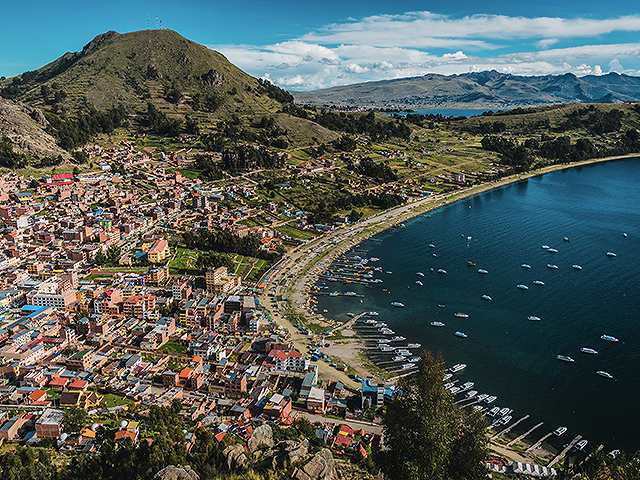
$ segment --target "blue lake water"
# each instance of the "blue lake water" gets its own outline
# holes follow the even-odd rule
[[[551,173],[465,199],[407,222],[404,228],[397,228],[378,234],[357,247],[359,255],[381,258],[377,264],[393,274],[375,273],[385,282],[376,286],[327,283],[329,290],[354,291],[364,295],[362,304],[359,298],[319,296],[319,309],[328,309],[328,316],[345,320],[348,312],[379,311],[381,320],[410,341],[418,341],[426,348],[442,354],[448,364],[468,363],[461,379],[476,381],[474,389],[499,396],[494,405],[515,409],[514,418],[530,413],[531,423],[546,422],[530,439],[535,440],[559,426],[568,426],[569,432],[555,442],[560,446],[579,433],[592,444],[602,442],[610,447],[638,450],[640,375],[640,158],[598,164]],[[616,345],[599,339],[605,333],[621,339]],[[598,355],[581,354],[580,347],[591,347],[599,351]],[[576,363],[558,362],[557,354],[572,356]],[[429,321],[444,321],[446,328],[429,327]],[[612,373],[614,381],[596,374],[599,369]],[[407,308],[400,309],[389,306],[391,301],[403,302]],[[540,247],[545,243],[560,252],[551,254]],[[469,336],[463,340],[452,335],[458,329]],[[464,320],[453,317],[456,311],[471,315]],[[538,323],[526,320],[532,314],[541,318]],[[447,269],[447,276],[434,273],[438,268]],[[484,293],[494,298],[491,303],[480,298]],[[519,290],[516,284],[526,284],[530,290]],[[616,252],[617,258],[606,257],[606,251]],[[487,269],[488,275],[477,274],[477,268]],[[546,268],[549,263],[558,265],[558,271]],[[478,262],[475,268],[468,267],[467,260]],[[532,270],[521,269],[522,263],[531,264]],[[582,264],[583,270],[573,270],[572,264]],[[534,280],[542,280],[545,286],[535,286]],[[424,279],[415,275],[424,271]]]
[[[449,108],[420,108],[414,110],[410,112],[397,112],[398,114],[403,115],[410,113],[424,115],[442,115],[446,117],[470,117],[482,115],[485,112],[491,110],[486,108],[482,109],[471,109]]]

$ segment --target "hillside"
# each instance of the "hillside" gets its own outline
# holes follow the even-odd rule
[[[123,34],[108,32],[97,36],[79,52],[67,53],[50,63],[38,69],[7,80],[2,89],[3,96],[56,112],[74,113],[87,104],[101,111],[121,104],[131,112],[141,112],[151,100],[161,111],[174,116],[199,111],[201,116],[226,117],[234,113],[239,115],[275,112],[281,104],[268,96],[257,80],[234,66],[222,54],[188,40],[171,30],[149,30]]]
[[[578,77],[572,74],[539,76],[520,76],[500,73],[495,71],[484,71],[450,76],[431,74],[417,77],[362,83],[307,92],[294,92],[295,102],[308,104],[390,108],[423,108],[437,106],[472,106],[492,108],[553,103],[580,102],[604,103],[640,100],[640,77],[610,73],[606,75]]]

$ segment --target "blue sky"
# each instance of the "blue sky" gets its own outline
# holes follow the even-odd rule
[[[232,61],[253,75],[265,77],[289,89],[308,89],[364,81],[420,75],[431,72],[447,74],[489,69],[527,75],[571,72],[580,75],[611,72],[640,75],[640,2],[628,0],[591,1],[560,0],[512,1],[348,1],[229,1],[161,0],[149,1],[123,0],[92,2],[71,0],[47,1],[24,0],[3,5],[3,20],[0,32],[0,75],[10,76],[42,65],[67,51],[76,51],[96,35],[108,30],[123,32],[158,27],[175,29],[186,37],[222,52]]]

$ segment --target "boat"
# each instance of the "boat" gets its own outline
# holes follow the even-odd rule
[[[403,336],[399,336],[401,335],[397,336],[396,336],[391,339],[393,341],[403,341],[407,339]]]
[[[452,388],[455,384],[456,383],[455,381],[453,382],[445,383],[444,386],[444,388],[448,390],[448,389]]]
[[[456,331],[455,333],[454,331],[454,335],[460,338],[468,338],[468,335],[460,331]]]
[[[518,284],[516,287],[519,289],[524,290],[528,290],[528,286],[522,284]]]
[[[445,381],[449,380],[452,376],[451,372],[443,375],[443,381]]]
[[[484,294],[481,298],[484,300],[489,301],[493,301],[492,297],[488,295]]]
[[[456,373],[465,369],[468,366],[465,364],[456,364],[449,368],[449,371],[453,373]]]
[[[505,408],[500,409],[499,414],[499,416],[504,417],[504,416],[508,415],[513,412],[513,410],[505,407]]]
[[[611,379],[615,378],[611,374],[605,371],[600,370],[595,372],[597,373],[597,374],[605,378]]]
[[[573,269],[578,270],[582,270],[583,268],[582,266],[577,264],[573,264],[572,267]]]
[[[397,362],[404,361],[405,357],[401,355],[398,355],[392,358],[392,360],[393,362]]]
[[[484,409],[484,407],[480,405],[474,405],[473,408],[474,411],[478,412],[478,413],[483,411]]]
[[[416,275],[422,277],[423,277],[426,275],[422,272],[417,272]]]
[[[565,236],[564,238],[563,236],[563,241],[568,242],[569,242],[569,238]]]
[[[588,443],[588,441],[586,440],[582,440],[578,442],[577,443],[575,447],[576,449],[581,451],[585,448]]]
[[[542,246],[541,248],[546,250],[550,248],[548,245],[542,245]]]
[[[488,396],[485,400],[485,402],[489,404],[494,402],[497,398],[497,396]]]
[[[454,317],[458,318],[465,319],[469,318],[469,315],[465,313],[460,312],[456,312],[455,314],[454,312]]]
[[[583,347],[579,349],[582,353],[594,355],[598,354],[598,351],[592,348],[587,347]]]
[[[607,253],[606,251],[606,256],[611,257],[617,257],[617,254],[613,252],[609,251]]]
[[[488,394],[479,394],[481,395],[477,395],[476,398],[477,401],[484,401],[488,396]]]
[[[528,316],[528,320],[531,321],[541,321],[541,318],[537,316],[531,315],[532,316]]]
[[[460,388],[458,387],[453,387],[449,389],[450,393],[455,395],[456,394],[460,391]]]
[[[511,421],[513,417],[510,415],[506,415],[500,420],[500,424],[504,426],[505,425],[506,425]]]
[[[539,280],[535,280],[532,282],[534,285],[543,286],[546,284],[543,281]]]
[[[442,304],[438,304],[437,307],[440,308],[446,308],[446,305]]]
[[[445,325],[444,323],[436,321],[432,321],[434,322],[430,322],[430,325],[434,327],[444,327]]]
[[[603,334],[600,338],[603,340],[615,343],[620,342],[618,341],[620,340],[615,337],[605,334]]]
[[[500,409],[500,407],[493,407],[488,413],[488,415],[493,417],[499,413]]]
[[[414,349],[421,348],[421,344],[419,343],[409,343],[407,346],[407,348]]]
[[[567,427],[561,426],[563,427],[558,427],[554,432],[554,433],[556,436],[560,436],[567,432]]]
[[[403,308],[406,306],[403,303],[394,301],[395,302],[391,302],[391,306],[393,306],[399,308]]]
[[[557,265],[553,264],[547,264],[547,268],[554,270],[556,270],[560,268]]]
[[[467,398],[473,398],[477,395],[478,391],[476,390],[471,390],[466,393]]]
[[[380,260],[378,257],[372,257],[368,260],[371,262],[376,262]]]
[[[436,246],[432,243],[431,242],[428,246],[431,248],[436,248]]]
[[[478,273],[483,274],[488,274],[489,272],[487,270],[483,269],[478,269]]]
[[[627,233],[623,233],[623,237],[626,238],[628,237],[628,234]]]
[[[569,363],[573,363],[575,360],[571,357],[563,355],[557,355],[556,358],[557,359],[561,361]]]
[[[418,280],[419,281],[414,282],[419,286],[423,286],[423,282],[422,282]]]
[[[521,268],[526,269],[531,269],[532,267],[528,264],[521,264]]]
[[[470,260],[467,261],[467,266],[472,267],[476,267],[477,265],[478,264],[474,261]]]
[[[444,275],[448,274],[446,273],[448,272],[444,269],[439,269],[438,268],[437,273]]]
[[[546,250],[548,251],[546,252],[553,253],[558,253],[558,250],[554,248],[550,248]]]

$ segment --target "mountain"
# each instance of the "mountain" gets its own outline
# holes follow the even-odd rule
[[[296,102],[306,104],[390,108],[414,108],[440,106],[474,106],[491,108],[552,103],[581,102],[615,102],[640,100],[640,77],[610,73],[606,75],[578,77],[572,74],[537,76],[520,76],[500,73],[496,71],[483,71],[449,76],[432,74],[416,77],[369,82],[305,92],[293,92]]]
[[[38,69],[7,80],[0,85],[2,95],[46,110],[74,113],[88,104],[99,110],[121,105],[131,112],[140,112],[146,109],[147,102],[151,101],[164,112],[171,115],[181,115],[197,110],[214,117],[224,117],[234,113],[241,115],[277,111],[280,106],[279,102],[271,98],[257,80],[233,65],[221,54],[189,40],[170,30],[148,30],[122,34],[109,31],[96,37],[79,52],[66,53],[50,63]]]

